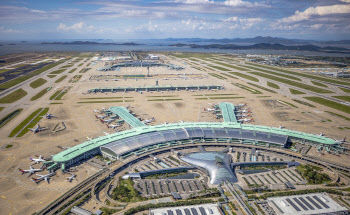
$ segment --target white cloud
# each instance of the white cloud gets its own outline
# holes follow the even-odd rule
[[[230,23],[229,26],[230,29],[238,29],[236,28],[248,29],[259,23],[263,22],[265,20],[261,18],[248,18],[244,19],[236,17],[229,17],[229,18],[222,20],[225,22]]]
[[[307,8],[304,12],[296,11],[294,15],[281,19],[281,22],[285,23],[289,23],[298,22],[305,20],[310,20],[314,16],[323,16],[337,14],[346,14],[350,13],[350,5],[333,5],[331,6],[320,6]]]
[[[3,33],[19,33],[22,31],[12,29],[10,28],[6,28],[2,26],[0,26],[0,32]]]
[[[94,26],[85,24],[84,22],[78,22],[80,23],[76,23],[71,26],[67,26],[66,24],[60,23],[58,27],[57,28],[58,31],[67,31],[84,32],[88,32],[94,30],[95,28]]]
[[[350,0],[339,0],[339,1],[347,3],[350,3]]]

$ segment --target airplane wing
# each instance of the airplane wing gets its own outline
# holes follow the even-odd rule
[[[44,175],[36,174],[37,176],[44,177]]]

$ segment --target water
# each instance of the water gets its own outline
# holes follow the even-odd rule
[[[161,51],[184,52],[202,52],[225,53],[248,54],[260,54],[283,55],[291,55],[314,56],[336,56],[341,57],[350,56],[350,54],[330,53],[298,51],[265,50],[234,50],[212,49],[195,48],[185,47],[178,47],[170,46],[168,45],[178,43],[175,41],[157,41],[149,40],[143,41],[137,40],[139,41],[132,41],[132,42],[145,44],[143,45],[72,45],[50,44],[41,44],[41,42],[30,42],[8,41],[4,41],[0,42],[1,46],[0,47],[0,55],[4,55],[11,54],[27,52],[91,52],[95,51],[99,52],[104,51]],[[204,45],[209,43],[200,42],[194,44]],[[117,41],[117,43],[122,43],[126,41]],[[10,43],[14,43],[17,45],[7,45]]]

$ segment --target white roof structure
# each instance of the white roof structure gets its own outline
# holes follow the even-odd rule
[[[273,197],[267,198],[269,206],[273,208],[277,215],[297,215],[326,214],[340,214],[340,212],[348,211],[347,207],[342,207],[325,193],[313,193],[309,194],[278,197]]]
[[[194,205],[177,207],[163,208],[155,209],[151,209],[149,214],[152,215],[222,215],[222,213],[219,208],[220,207],[216,204],[203,204],[199,205]]]

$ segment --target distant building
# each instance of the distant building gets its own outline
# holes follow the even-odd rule
[[[71,210],[70,212],[77,215],[91,215],[93,214],[89,211],[84,209],[77,206],[74,206]]]
[[[194,205],[177,207],[163,208],[155,209],[151,209],[149,213],[149,215],[185,215],[189,214],[196,215],[202,214],[203,215],[221,215],[223,214],[221,210],[217,204],[203,204],[201,205]]]
[[[152,54],[148,54],[147,59],[154,60],[158,60],[159,58],[159,56]]]
[[[297,215],[301,214],[306,215],[317,214],[332,215],[348,214],[348,209],[345,207],[343,207],[336,202],[329,196],[325,193],[313,193],[309,194],[278,197],[271,197],[267,199],[269,206],[274,210],[277,215]]]

